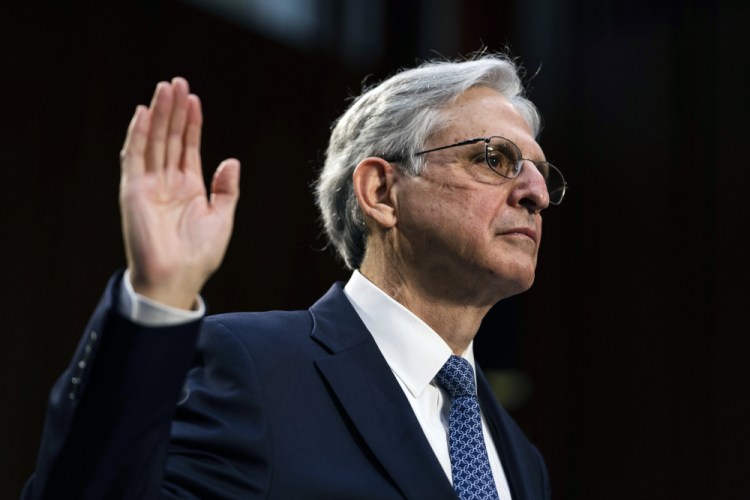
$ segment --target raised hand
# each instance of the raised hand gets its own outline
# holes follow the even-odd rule
[[[202,110],[198,97],[190,93],[187,81],[176,77],[171,83],[162,82],[157,85],[150,107],[138,106],[131,121],[121,155],[120,209],[130,278],[135,291],[161,303],[179,308],[190,308],[207,279],[220,266],[232,232],[234,212],[239,195],[239,162],[234,159],[223,160],[213,175],[210,199],[207,195],[203,178],[200,154],[200,143],[202,127]]]

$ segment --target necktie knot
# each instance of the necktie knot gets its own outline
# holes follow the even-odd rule
[[[465,359],[459,356],[451,355],[449,359],[437,374],[436,379],[441,386],[454,398],[461,396],[476,396],[476,388],[473,370],[469,362]]]

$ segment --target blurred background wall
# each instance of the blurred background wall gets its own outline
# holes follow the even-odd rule
[[[335,280],[348,277],[320,237],[309,187],[320,165],[330,125],[360,88],[428,57],[464,55],[485,46],[492,51],[508,49],[526,66],[529,91],[546,120],[540,141],[549,159],[561,167],[572,187],[564,204],[545,213],[545,232],[535,288],[498,305],[487,318],[477,341],[479,355],[516,419],[541,450],[550,468],[555,499],[749,498],[748,451],[747,284],[748,98],[748,3],[743,1],[425,0],[218,0],[105,2],[60,0],[52,2],[4,2],[0,9],[0,148],[3,192],[0,229],[3,269],[0,441],[0,498],[15,498],[34,465],[48,391],[66,364],[107,278],[124,263],[117,205],[118,153],[134,105],[147,102],[157,81],[185,75],[205,105],[204,164],[207,176],[224,157],[237,156],[243,163],[242,193],[234,237],[223,267],[204,290],[211,311],[305,308]]]

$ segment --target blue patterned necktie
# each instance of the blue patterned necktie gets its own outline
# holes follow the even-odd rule
[[[499,499],[492,473],[482,432],[481,418],[473,370],[469,362],[463,358],[452,355],[438,373],[436,379],[440,385],[448,391],[452,398],[449,416],[449,449],[454,488],[461,500],[480,500]]]

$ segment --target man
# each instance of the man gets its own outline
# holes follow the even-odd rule
[[[121,208],[128,266],[124,276],[116,274],[95,311],[71,365],[53,389],[37,468],[24,492],[23,498],[456,498],[549,499],[547,472],[539,454],[496,401],[473,358],[472,340],[491,305],[532,286],[541,233],[541,210],[562,200],[566,184],[558,170],[546,162],[535,138],[540,122],[534,106],[524,98],[514,64],[503,56],[485,56],[472,61],[431,63],[398,74],[362,94],[336,123],[316,190],[327,235],[353,274],[346,286],[336,285],[308,311],[228,314],[204,319],[199,290],[220,263],[229,240],[239,189],[239,161],[228,158],[216,170],[208,200],[202,180],[200,156],[201,106],[182,78],[158,84],[150,107],[137,107],[122,152]]]

